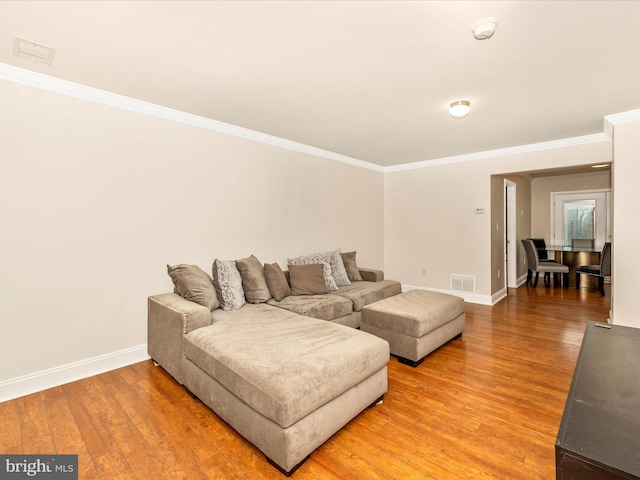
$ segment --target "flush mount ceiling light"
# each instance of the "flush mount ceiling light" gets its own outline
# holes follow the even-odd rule
[[[465,117],[470,111],[470,101],[461,100],[451,103],[449,110],[450,115],[455,118],[460,119]]]
[[[494,18],[487,18],[480,21],[473,25],[472,30],[474,37],[478,40],[484,40],[490,38],[494,33],[497,26],[497,20]]]

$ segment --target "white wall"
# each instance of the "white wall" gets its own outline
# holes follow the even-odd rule
[[[358,264],[383,268],[383,179],[381,173],[200,128],[103,105],[7,81],[0,81],[0,130],[1,134],[0,221],[2,228],[0,290],[0,317],[2,324],[0,355],[0,386],[20,377],[136,347],[143,348],[146,341],[146,300],[148,295],[171,291],[172,285],[166,271],[166,263],[194,263],[209,271],[214,258],[235,259],[254,254],[263,262],[283,262],[290,256],[338,248],[358,251]]]
[[[492,235],[497,223],[498,232],[493,241],[503,242],[503,212],[491,212],[491,175],[504,174],[601,162],[611,160],[611,141],[600,141],[594,143],[533,151],[527,153],[497,155],[487,159],[403,170],[385,174],[385,272],[391,278],[399,278],[406,284],[422,288],[446,291],[450,290],[450,274],[473,275],[476,279],[476,295],[466,299],[480,303],[491,303],[491,297],[497,287],[492,288],[491,273],[504,264],[504,257],[491,259]],[[473,214],[476,207],[486,209],[483,215]]]
[[[640,256],[637,251],[640,244],[640,216],[636,202],[638,195],[638,180],[640,176],[640,120],[614,126],[613,204],[614,217],[613,221],[612,260],[612,323],[640,328],[640,297],[638,293],[640,265]],[[640,119],[640,110],[635,117]]]
[[[611,143],[607,141],[514,154],[505,153],[478,160],[382,173],[159,118],[148,116],[0,79],[0,166],[0,222],[2,226],[0,290],[0,390],[10,388],[15,380],[130,349],[143,349],[146,342],[146,296],[171,290],[166,263],[195,263],[208,271],[214,258],[235,259],[254,253],[264,262],[284,262],[288,256],[341,247],[345,251],[357,248],[359,264],[385,269],[387,276],[415,286],[447,291],[451,273],[476,275],[477,300],[489,302],[493,293],[491,272],[505,260],[492,257],[493,220],[503,214],[491,211],[491,176],[611,160]],[[638,238],[632,198],[638,153],[638,124],[616,129],[620,157],[614,191],[616,234],[616,258],[630,259]],[[634,293],[615,289],[615,310],[629,322],[636,307]],[[615,282],[633,289],[636,268],[614,265]],[[486,208],[484,215],[473,215],[476,207]]]

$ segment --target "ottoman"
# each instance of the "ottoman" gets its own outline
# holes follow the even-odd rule
[[[415,367],[423,361],[426,355],[450,340],[461,335],[465,327],[464,299],[447,294],[422,290],[412,290],[376,302],[362,308],[361,330],[375,335],[389,342],[391,354],[398,357],[399,362]]]

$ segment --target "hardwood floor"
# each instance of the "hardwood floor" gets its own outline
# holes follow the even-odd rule
[[[382,404],[366,410],[312,454],[293,476],[296,480],[318,479],[550,479],[555,478],[554,443],[587,320],[607,321],[611,296],[602,297],[596,290],[549,288],[539,284],[537,289],[525,286],[509,291],[508,297],[494,307],[467,304],[467,325],[464,335],[434,352],[416,369],[398,363],[393,357],[389,364],[389,390]],[[223,422],[201,402],[193,398],[162,369],[148,361],[0,404],[0,453],[78,453],[80,479],[274,479],[285,478],[266,462],[264,456]]]

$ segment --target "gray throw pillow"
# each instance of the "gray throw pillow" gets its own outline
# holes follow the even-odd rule
[[[272,298],[265,276],[263,266],[255,256],[251,255],[250,257],[244,259],[236,260],[236,265],[241,276],[242,280],[242,285],[245,295],[246,301],[250,303],[262,303],[267,301]]]
[[[213,264],[212,268],[213,278],[213,283],[217,293],[218,299],[224,311],[228,311],[240,309],[246,302],[244,291],[242,287],[242,279],[236,265],[235,261],[231,260],[229,261],[216,259]]]
[[[194,265],[181,264],[173,266],[167,265],[168,273],[174,284],[175,292],[184,298],[213,310],[219,307],[216,293],[212,279],[205,271]]]

